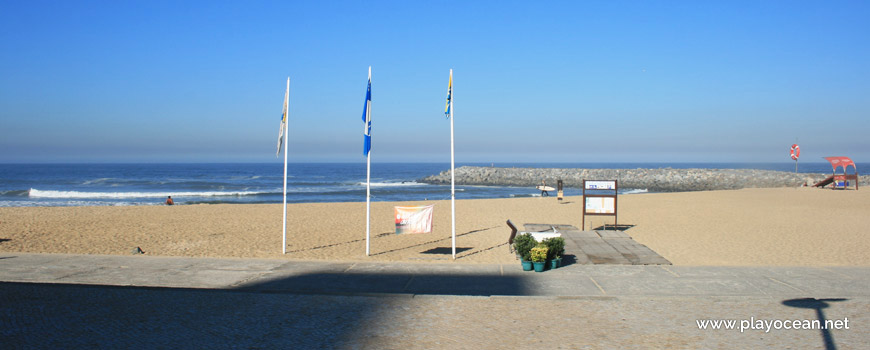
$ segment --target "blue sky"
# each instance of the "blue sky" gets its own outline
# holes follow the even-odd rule
[[[797,140],[802,149],[802,161],[821,162],[823,156],[846,155],[858,162],[870,162],[870,41],[867,2],[769,1],[611,1],[428,1],[314,1],[2,1],[0,13],[0,162],[280,162],[274,155],[286,77],[291,77],[290,161],[362,162],[362,113],[368,66],[373,70],[373,161],[449,162],[449,123],[442,115],[449,69],[454,69],[457,162],[789,162],[788,147]]]

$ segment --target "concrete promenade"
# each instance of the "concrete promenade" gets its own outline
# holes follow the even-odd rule
[[[520,264],[498,265],[342,262],[279,260],[1,253],[0,262],[0,331],[4,348],[152,348],[420,348],[594,349],[603,348],[866,348],[870,343],[870,267],[719,267],[571,265],[542,273],[521,271]],[[841,329],[793,329],[795,321],[841,322]],[[703,329],[703,322],[720,319],[733,321],[735,329]]]

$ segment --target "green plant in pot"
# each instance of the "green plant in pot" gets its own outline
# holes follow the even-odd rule
[[[537,272],[543,272],[545,267],[547,257],[548,247],[542,243],[531,249],[530,253],[532,261],[534,265],[534,270]]]
[[[531,258],[531,249],[537,245],[537,243],[533,237],[527,233],[525,234],[519,235],[515,238],[514,243],[514,247],[517,254],[521,259],[525,271],[529,271],[532,269]]]
[[[556,237],[543,240],[542,244],[545,244],[548,248],[548,255],[547,259],[550,261],[550,267],[551,269],[560,267],[561,265],[562,256],[564,253],[564,248],[565,242],[562,237]]]

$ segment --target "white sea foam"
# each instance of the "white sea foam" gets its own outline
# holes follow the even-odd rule
[[[622,194],[635,194],[644,193],[648,193],[648,189],[634,189],[623,192]]]
[[[230,191],[224,192],[220,191],[200,192],[91,192],[69,191],[40,190],[31,188],[29,192],[29,197],[36,198],[112,198],[116,199],[129,198],[155,198],[168,196],[185,197],[202,197],[225,196],[237,196],[256,195],[264,192],[242,191]]]
[[[414,182],[416,181],[405,181],[403,182],[372,182],[370,187],[389,187],[410,186],[426,186],[429,184]],[[359,182],[357,185],[366,186],[366,182]]]
[[[129,206],[152,205],[162,205],[162,202],[144,202],[124,201],[120,202],[116,201],[105,201],[83,200],[65,200],[59,199],[57,200],[23,201],[0,201],[0,207],[46,207],[69,206]]]
[[[540,197],[543,195],[541,194],[534,193],[532,194],[510,194],[510,197],[514,198],[531,197]]]
[[[255,175],[253,176],[232,176],[228,178],[231,180],[235,180],[233,181],[240,180],[254,180],[259,179],[263,176]],[[294,176],[288,175],[287,177],[290,178]]]
[[[108,181],[113,180],[112,178],[99,178],[97,179],[85,181],[81,184],[85,185],[98,184],[104,183]]]

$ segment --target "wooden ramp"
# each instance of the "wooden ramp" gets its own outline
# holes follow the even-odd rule
[[[525,230],[537,232],[550,231],[554,228],[561,233],[565,241],[565,256],[574,255],[577,264],[609,264],[632,265],[671,265],[670,262],[647,247],[635,241],[625,232],[612,230],[582,231],[571,225],[531,224],[524,224]]]
[[[831,175],[829,176],[823,180],[813,185],[813,187],[822,187],[827,186],[827,185],[832,183],[834,178],[834,175]]]

